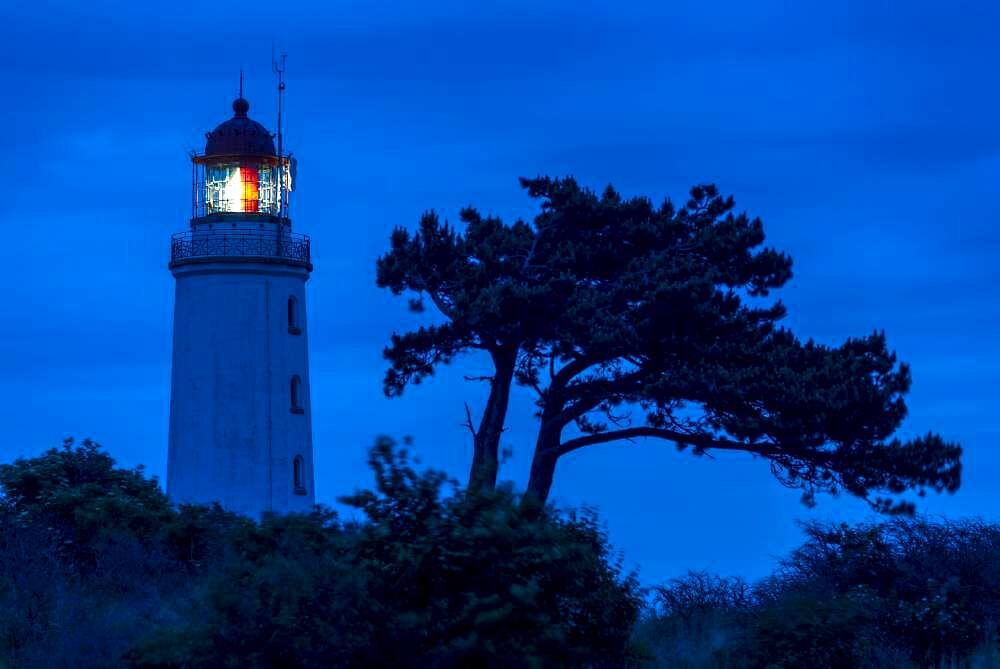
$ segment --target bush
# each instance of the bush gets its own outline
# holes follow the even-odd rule
[[[932,522],[925,519],[899,519],[885,524],[840,525],[806,524],[806,542],[786,559],[774,575],[750,587],[740,582],[697,573],[656,589],[658,605],[638,629],[645,644],[654,649],[665,666],[690,667],[928,667],[973,666],[982,657],[991,662],[998,656],[995,631],[1000,620],[1000,527],[977,520]]]
[[[806,525],[807,542],[784,563],[782,575],[786,589],[805,590],[831,596],[865,593],[866,605],[876,619],[879,632],[888,643],[905,648],[913,661],[923,666],[934,666],[952,658],[965,658],[982,642],[989,623],[1000,620],[1000,527],[976,520],[933,522],[923,519],[900,519],[886,524],[842,525]]]
[[[751,585],[739,578],[723,578],[703,572],[690,572],[684,577],[671,580],[668,584],[652,588],[653,598],[651,607],[636,631],[636,642],[646,648],[651,662],[658,666],[694,668],[699,667],[745,667],[743,656],[748,645],[746,618],[753,603],[753,593]]]
[[[623,574],[593,513],[562,515],[550,509],[524,508],[510,491],[471,496],[435,472],[417,474],[389,440],[380,440],[370,455],[377,486],[345,500],[363,513],[361,522],[343,523],[331,511],[268,517],[258,523],[215,507],[173,506],[141,469],[122,469],[94,442],[73,443],[0,467],[0,657],[19,667],[151,667],[510,666],[620,666],[627,661],[628,639],[642,603],[634,576]]]
[[[75,668],[115,666],[126,649],[160,611],[164,594],[180,590],[181,573],[176,562],[163,552],[159,538],[164,524],[174,518],[174,512],[154,481],[145,478],[141,470],[118,469],[111,458],[90,440],[76,447],[69,440],[59,449],[52,449],[38,457],[0,466],[0,595],[0,659],[16,667]]]
[[[980,521],[897,520],[882,524],[805,526],[806,540],[771,576],[755,584],[696,571],[653,589],[647,606],[633,574],[625,574],[593,512],[565,513],[522,503],[510,490],[471,495],[437,472],[417,473],[390,440],[380,440],[370,452],[376,487],[342,500],[359,511],[360,520],[346,523],[330,510],[249,520],[215,507],[173,506],[141,469],[122,469],[94,443],[72,444],[0,467],[0,664],[26,668],[149,667],[588,667],[651,666],[696,668],[871,667],[880,669],[1000,666],[1000,526]]]
[[[163,526],[173,518],[173,510],[155,479],[146,478],[142,468],[126,469],[115,467],[115,461],[90,439],[75,447],[72,439],[67,439],[61,449],[52,448],[37,458],[16,460],[13,464],[0,465],[0,485],[6,510],[24,526],[43,527],[52,534],[51,539],[75,567],[86,570],[93,568],[98,555],[111,544],[137,541],[147,546],[155,542]]]
[[[626,662],[628,640],[641,604],[635,577],[622,574],[592,513],[565,517],[551,509],[524,508],[510,491],[476,495],[458,490],[437,472],[417,474],[387,439],[372,450],[370,462],[376,476],[376,490],[360,492],[344,501],[364,512],[365,522],[344,525],[330,512],[267,518],[258,526],[246,526],[232,538],[232,555],[206,583],[188,623],[164,627],[129,653],[128,660],[135,667],[270,667],[391,666],[395,667],[618,666]]]
[[[796,669],[800,667],[865,667],[864,661],[871,653],[874,639],[869,637],[873,620],[871,611],[867,607],[863,597],[841,596],[825,597],[806,592],[793,592],[759,607],[749,619],[751,666],[766,667],[773,669]]]

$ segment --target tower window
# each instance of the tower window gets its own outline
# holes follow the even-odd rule
[[[304,458],[300,455],[296,455],[293,460],[293,473],[294,493],[298,495],[305,495],[306,493],[304,469]]]
[[[301,381],[299,375],[294,375],[291,380],[290,385],[290,399],[291,405],[290,409],[292,413],[300,414],[304,414],[304,408],[302,407],[301,388]]]
[[[288,299],[287,308],[288,332],[296,335],[301,334],[301,330],[299,326],[299,318],[297,301],[295,297],[291,296]]]

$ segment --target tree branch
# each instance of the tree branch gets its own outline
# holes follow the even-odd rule
[[[601,378],[581,382],[568,389],[568,394],[576,396],[576,400],[556,417],[556,421],[562,425],[566,425],[589,412],[598,408],[604,402],[613,396],[626,396],[640,389],[639,383],[643,378],[644,374],[642,369],[617,378]]]
[[[688,434],[668,429],[642,426],[582,436],[560,443],[557,454],[562,455],[586,446],[621,440],[627,440],[639,437],[652,437],[694,446],[700,449],[716,449],[748,452],[768,457],[791,455],[779,448],[776,444],[768,442],[752,443],[745,443],[703,435]],[[805,454],[794,454],[795,457],[804,457]]]
[[[562,389],[574,377],[581,373],[594,364],[592,360],[583,357],[579,357],[572,360],[561,368],[552,379],[550,384],[550,388]]]
[[[432,301],[442,314],[452,320],[456,320],[452,311],[440,296],[433,291],[426,290]]]
[[[474,443],[478,436],[474,426],[470,408],[466,401],[464,404],[467,422],[461,425],[468,428],[471,433],[473,437]]]
[[[451,309],[438,293],[428,287],[427,282],[422,276],[413,276],[411,283],[413,289],[420,293],[426,292],[439,311],[450,320],[454,321],[455,317]]]

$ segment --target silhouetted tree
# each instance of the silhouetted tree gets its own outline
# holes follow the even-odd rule
[[[468,416],[474,439],[474,454],[469,484],[472,488],[493,489],[498,471],[498,450],[516,365],[526,342],[540,341],[549,335],[551,314],[563,308],[560,291],[526,280],[535,233],[530,226],[520,221],[509,227],[496,218],[484,218],[471,208],[460,212],[467,229],[461,235],[430,211],[421,218],[419,232],[413,236],[401,227],[392,233],[392,251],[378,260],[377,284],[399,294],[408,290],[418,292],[418,298],[410,301],[411,310],[423,311],[425,295],[448,321],[399,335],[395,333],[385,355],[391,364],[383,383],[387,396],[400,396],[407,384],[418,383],[433,372],[435,365],[450,362],[456,355],[473,349],[488,352],[494,368],[489,396],[477,430]]]
[[[776,323],[786,314],[783,304],[763,300],[791,277],[791,258],[761,245],[765,238],[760,220],[733,213],[733,202],[711,186],[694,187],[687,205],[677,210],[669,200],[657,208],[647,198],[624,199],[610,187],[600,197],[569,179],[538,178],[521,182],[542,209],[531,225],[519,220],[511,226],[468,207],[460,213],[465,229],[460,233],[432,213],[425,214],[416,233],[394,230],[391,251],[379,259],[377,282],[395,293],[416,292],[411,308],[421,310],[427,297],[446,319],[443,323],[392,337],[384,388],[391,397],[468,350],[486,350],[494,364],[489,398],[477,431],[470,485],[475,488],[495,485],[498,447],[513,381],[536,390],[540,421],[528,488],[530,499],[547,500],[558,458],[586,446],[645,437],[664,440],[700,455],[713,450],[744,451],[767,459],[781,483],[803,489],[803,501],[812,504],[816,492],[850,492],[885,512],[912,512],[913,504],[872,494],[956,490],[960,481],[960,447],[934,434],[904,442],[891,437],[907,413],[903,397],[910,389],[910,370],[888,350],[883,332],[848,340],[838,348],[802,341]]]

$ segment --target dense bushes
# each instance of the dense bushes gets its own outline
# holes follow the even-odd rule
[[[919,667],[1000,665],[1000,654],[994,633],[1000,621],[1000,527],[980,521],[936,522],[900,519],[889,523],[854,526],[810,524],[805,527],[807,542],[784,561],[774,575],[755,585],[693,573],[654,591],[657,606],[640,625],[638,634],[665,666],[710,667]]]
[[[184,564],[170,556],[160,538],[177,516],[155,482],[144,477],[142,471],[116,468],[113,460],[90,441],[76,447],[69,440],[60,449],[52,449],[39,457],[0,466],[0,630],[0,658],[12,666],[58,668],[114,666],[122,653],[163,608],[165,594],[181,590],[186,577]]]
[[[329,510],[251,521],[216,508],[172,507],[157,486],[139,470],[121,469],[93,443],[65,446],[0,469],[0,666],[57,667],[603,667],[627,666],[779,668],[806,667],[1000,667],[995,631],[1000,620],[1000,526],[979,521],[897,520],[886,524],[805,526],[806,540],[769,578],[753,583],[696,572],[646,592],[645,614],[635,577],[623,573],[592,513],[565,514],[522,504],[510,491],[474,495],[458,490],[440,474],[415,472],[391,442],[383,439],[370,451],[376,486],[344,500],[358,518],[347,523]]]
[[[594,517],[522,507],[509,491],[474,496],[454,488],[440,473],[416,473],[385,439],[370,453],[377,487],[344,500],[359,510],[362,521],[345,523],[329,511],[264,519],[259,525],[216,509],[189,507],[173,510],[155,485],[137,471],[116,469],[111,459],[91,443],[66,447],[0,469],[5,494],[2,521],[9,531],[0,547],[0,570],[16,573],[25,552],[41,561],[29,583],[5,579],[0,594],[0,645],[16,666],[259,667],[324,667],[623,666],[629,658],[628,640],[642,604],[635,578],[622,574]],[[86,637],[66,631],[82,624]]]
[[[609,561],[607,543],[592,517],[568,518],[523,511],[510,494],[472,495],[459,491],[442,497],[443,476],[434,473],[416,474],[386,441],[372,450],[371,464],[376,474],[376,489],[344,500],[364,512],[365,522],[343,525],[329,512],[266,519],[258,526],[245,526],[231,538],[232,555],[206,582],[202,596],[187,622],[163,630],[128,654],[135,666],[224,666],[269,667],[369,666],[374,667],[560,666],[619,665],[640,606],[636,583]]]
[[[130,470],[115,467],[113,459],[89,439],[76,448],[70,439],[59,449],[51,449],[40,457],[0,466],[0,482],[8,512],[18,519],[18,526],[46,528],[54,545],[78,567],[93,567],[110,544],[136,541],[146,546],[172,518],[173,513],[168,500],[155,481],[145,477],[141,468]]]

